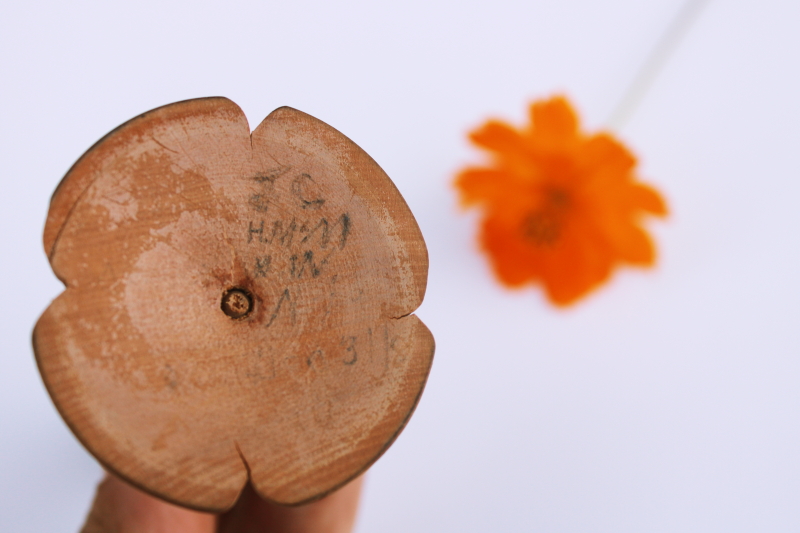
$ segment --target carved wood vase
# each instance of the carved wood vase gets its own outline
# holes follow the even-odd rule
[[[84,154],[65,176],[52,197],[43,243],[54,272],[66,287],[38,320],[32,340],[40,372],[58,410],[77,437],[105,467],[147,492],[180,505],[218,513],[231,507],[248,481],[263,498],[283,504],[299,504],[319,498],[362,473],[387,449],[408,421],[420,397],[433,360],[434,342],[431,333],[413,313],[425,293],[428,261],[424,241],[410,210],[388,176],[361,148],[327,124],[291,108],[277,108],[251,133],[242,109],[226,98],[205,98],[176,103],[142,114],[112,131]]]

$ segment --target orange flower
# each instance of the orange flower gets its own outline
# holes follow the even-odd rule
[[[500,281],[511,288],[540,282],[552,303],[563,306],[573,303],[607,280],[615,267],[623,263],[649,267],[655,260],[654,244],[640,225],[644,214],[667,215],[665,202],[656,190],[637,181],[634,172],[636,159],[622,144],[607,133],[587,135],[579,131],[577,115],[563,96],[531,104],[530,111],[531,126],[520,130],[492,119],[469,135],[472,143],[493,153],[491,161],[487,166],[466,168],[457,176],[456,183],[463,206],[479,206],[484,213],[479,239]]]

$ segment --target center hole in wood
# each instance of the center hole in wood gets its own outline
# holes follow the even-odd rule
[[[252,296],[245,290],[238,287],[227,289],[223,294],[221,304],[221,309],[226,315],[232,319],[242,319],[249,315],[252,310],[253,304]]]

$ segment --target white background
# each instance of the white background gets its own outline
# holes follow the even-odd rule
[[[601,127],[645,57],[681,6],[681,0],[422,1],[130,2],[3,1],[0,12],[0,528],[4,532],[76,532],[87,509],[100,469],[60,421],[38,377],[28,339],[36,318],[61,289],[45,259],[40,239],[50,194],[71,164],[102,135],[138,113],[178,100],[222,94],[240,104],[253,127],[274,108],[287,104],[328,122],[365,148],[393,178],[419,220],[430,250],[429,291],[418,313],[437,337],[437,354],[426,392],[407,430],[369,473],[358,533],[457,532],[792,532],[800,530],[800,116],[800,3],[790,0],[711,0],[620,135],[640,157],[642,178],[664,191],[673,213],[667,221],[652,224],[661,256],[656,271],[621,271],[609,285],[570,311],[553,310],[535,289],[511,293],[496,284],[474,244],[475,215],[458,211],[451,182],[457,168],[481,158],[465,141],[465,133],[491,115],[521,124],[529,100],[563,92],[573,99],[590,131]]]

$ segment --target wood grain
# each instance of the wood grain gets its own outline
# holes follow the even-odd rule
[[[424,241],[411,212],[387,175],[363,150],[327,124],[291,108],[276,109],[252,133],[240,108],[225,98],[206,98],[170,104],[136,117],[97,142],[69,171],[53,196],[44,234],[44,245],[54,271],[67,287],[38,320],[32,339],[41,374],[58,409],[78,438],[106,467],[147,492],[191,508],[218,512],[231,507],[249,479],[259,496],[282,504],[299,504],[319,498],[361,473],[385,451],[406,424],[423,390],[433,357],[434,338],[413,312],[424,297],[428,262]]]

